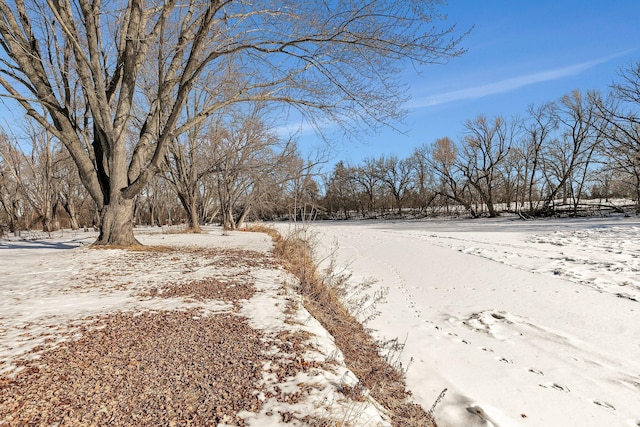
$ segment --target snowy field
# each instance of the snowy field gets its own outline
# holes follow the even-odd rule
[[[442,220],[383,222],[319,222],[310,227],[324,245],[319,257],[325,257],[337,243],[337,261],[351,272],[353,284],[373,277],[377,282],[370,292],[388,287],[387,299],[377,307],[381,314],[368,325],[380,339],[398,338],[407,344],[399,358],[408,369],[408,384],[417,402],[429,408],[444,388],[449,389],[436,411],[438,426],[561,426],[640,426],[640,219],[619,217],[605,219],[519,220],[504,218],[493,220]]]

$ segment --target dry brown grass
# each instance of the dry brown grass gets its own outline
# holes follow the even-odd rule
[[[410,392],[406,391],[404,373],[396,366],[392,366],[386,358],[381,355],[379,346],[360,323],[352,316],[342,302],[335,287],[331,286],[329,278],[318,271],[315,261],[313,245],[304,231],[296,232],[284,237],[274,229],[266,226],[251,226],[250,231],[264,232],[271,236],[275,243],[274,253],[282,262],[285,268],[300,280],[299,290],[302,295],[305,307],[332,335],[343,354],[347,365],[359,379],[362,386],[369,390],[372,397],[385,407],[389,413],[394,426],[403,427],[423,427],[436,426],[430,411],[426,411],[419,405],[409,402]]]

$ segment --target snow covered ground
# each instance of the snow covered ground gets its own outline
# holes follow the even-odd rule
[[[509,218],[473,220],[438,220],[383,222],[320,222],[310,226],[323,244],[320,257],[326,256],[337,241],[337,259],[352,275],[353,284],[371,277],[378,281],[371,292],[387,287],[389,291],[385,302],[377,305],[381,315],[367,325],[381,338],[407,341],[400,359],[408,369],[408,385],[418,402],[428,409],[445,387],[448,391],[436,411],[439,427],[472,426],[640,426],[640,218],[616,218],[599,219],[523,220]]]
[[[408,385],[417,401],[428,409],[446,387],[445,399],[437,406],[436,416],[440,427],[511,426],[640,426],[640,218],[517,221],[513,219],[332,222],[313,223],[310,228],[321,241],[320,258],[330,253],[336,241],[338,262],[351,272],[353,284],[373,277],[377,282],[368,292],[388,288],[387,300],[376,307],[381,314],[368,324],[379,338],[397,338],[406,344],[399,358],[408,369]],[[42,343],[55,343],[59,333],[88,317],[120,311],[163,310],[191,307],[197,303],[184,299],[139,298],[140,290],[167,282],[227,274],[181,255],[177,267],[163,262],[161,254],[153,261],[127,263],[118,250],[100,251],[81,247],[94,239],[96,235],[66,233],[61,236],[34,235],[35,240],[0,240],[0,376],[16,371],[14,362]],[[275,302],[281,297],[282,272],[259,268],[252,273],[260,292],[241,309],[255,326],[274,331],[290,328]],[[263,251],[272,245],[265,235],[232,232],[229,237],[213,231],[203,235],[142,234],[138,237],[146,244],[189,245]],[[289,409],[300,414],[333,404],[340,398],[331,390],[331,383],[352,381],[343,367],[336,374],[327,373],[317,398]],[[318,359],[337,357],[330,337],[302,310],[295,315],[302,329],[314,333]],[[345,418],[351,410],[356,425],[384,425],[372,407],[342,409]],[[212,301],[198,304],[207,312],[218,313],[233,309],[228,303]],[[277,419],[263,415],[248,418],[250,425],[280,425]],[[264,410],[277,410],[278,402],[268,402]],[[277,226],[285,231],[291,226],[282,224]],[[292,378],[290,388],[301,378]]]
[[[136,235],[145,246],[172,246],[175,250],[128,251],[113,249],[92,249],[87,246],[97,238],[95,233],[69,232],[48,234],[40,233],[23,233],[22,238],[0,239],[0,380],[4,386],[22,370],[30,375],[23,362],[32,361],[37,364],[43,353],[55,349],[65,340],[81,338],[83,326],[102,316],[123,312],[138,315],[153,312],[196,310],[202,314],[192,319],[229,313],[247,318],[252,328],[260,330],[268,343],[281,341],[280,337],[308,337],[302,349],[283,351],[275,344],[263,360],[263,378],[258,391],[262,405],[259,412],[243,412],[238,415],[250,426],[261,427],[302,424],[295,421],[311,417],[352,423],[356,426],[389,426],[373,400],[355,401],[345,397],[340,391],[357,383],[354,374],[346,368],[332,338],[300,303],[300,296],[289,286],[296,280],[270,258],[271,238],[261,233],[230,232],[223,236],[218,227],[203,234],[164,234],[156,229],[137,230]],[[231,303],[227,299],[197,298],[189,295],[160,297],[164,290],[176,285],[192,283],[210,278],[230,283],[250,283],[257,289],[251,298]],[[6,410],[0,397],[0,425],[21,425],[1,417]],[[130,414],[120,414],[121,425],[136,425],[140,422],[125,418]],[[296,347],[295,340],[287,338],[282,348]],[[72,418],[61,424],[79,422]],[[150,360],[158,359],[152,354]],[[174,390],[179,395],[183,390]]]

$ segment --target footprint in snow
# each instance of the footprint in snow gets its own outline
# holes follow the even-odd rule
[[[509,364],[513,364],[513,361],[503,357],[502,357],[495,359],[501,362]]]
[[[528,371],[537,375],[543,376],[544,374],[543,372],[534,368],[529,368]]]
[[[495,351],[489,348],[483,347],[482,347],[481,350],[487,352],[493,353]]]
[[[567,394],[571,390],[567,387],[560,385],[556,383],[546,383],[544,384],[539,384],[540,387],[547,388],[552,388],[559,391],[567,392]]]
[[[615,407],[607,402],[603,401],[593,400],[592,402],[597,405],[605,408],[610,409],[615,411]]]

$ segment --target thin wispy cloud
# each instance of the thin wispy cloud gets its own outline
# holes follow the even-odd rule
[[[297,136],[315,131],[316,129],[313,125],[302,119],[296,123],[279,126],[271,130],[280,137],[287,137]]]
[[[589,61],[535,73],[527,74],[491,83],[438,94],[414,100],[408,104],[408,108],[419,108],[436,106],[455,101],[480,98],[491,95],[509,92],[527,86],[538,83],[551,81],[566,77],[577,75],[589,69],[617,58],[626,55],[630,51],[623,51],[615,54]]]

